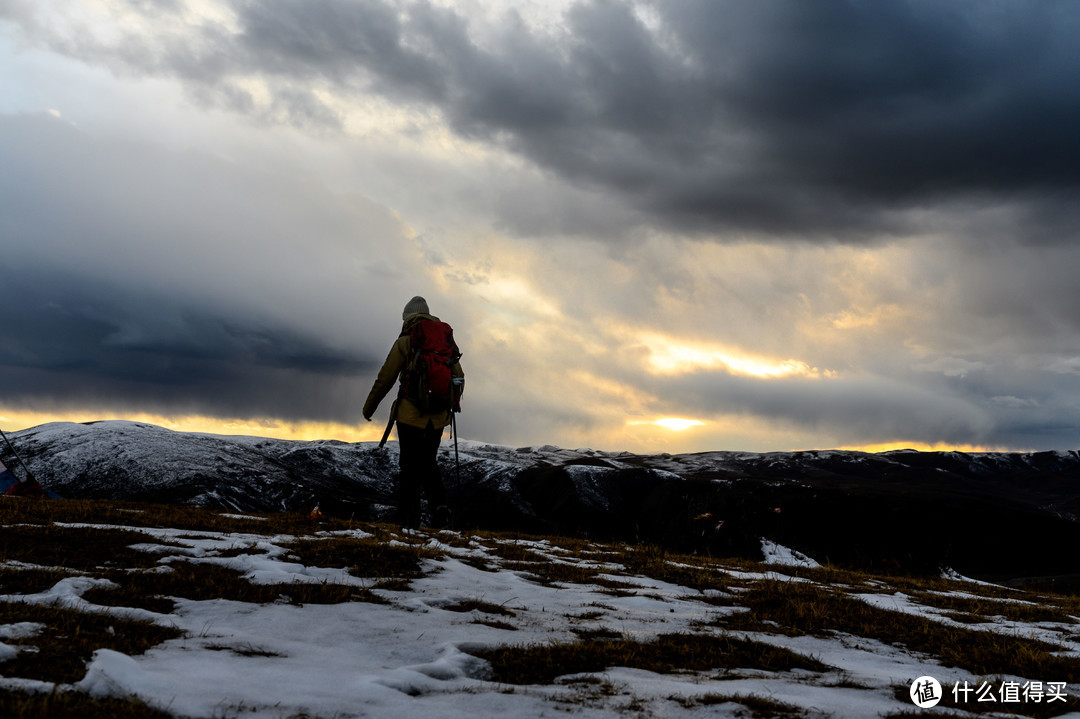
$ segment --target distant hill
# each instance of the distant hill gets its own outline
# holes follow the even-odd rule
[[[864,569],[934,573],[944,566],[994,581],[1044,579],[1060,590],[1080,573],[1080,454],[1076,451],[1030,453],[891,452],[815,451],[784,453],[714,452],[678,455],[646,455],[541,447],[510,448],[463,441],[460,445],[460,474],[455,469],[452,447],[442,450],[444,479],[457,526],[584,535],[597,538],[656,542],[680,551],[758,558],[763,536],[832,564]],[[52,423],[11,434],[21,456],[44,485],[68,498],[105,498],[185,504],[238,511],[308,511],[317,504],[329,515],[367,520],[392,519],[397,453],[395,442],[380,451],[374,443],[299,441],[175,432],[141,422],[107,421],[84,424]]]

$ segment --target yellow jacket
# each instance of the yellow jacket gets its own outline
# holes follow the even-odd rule
[[[390,391],[406,367],[411,353],[408,331],[415,323],[421,320],[441,321],[436,317],[421,313],[412,315],[404,321],[401,335],[394,343],[369,393],[363,409],[363,417],[370,420],[380,402]],[[397,421],[414,427],[425,428],[430,421],[437,430],[451,423],[451,415],[449,411],[425,415],[413,402],[401,396],[396,416]],[[452,376],[462,378],[462,391],[464,374],[459,362],[451,368]]]

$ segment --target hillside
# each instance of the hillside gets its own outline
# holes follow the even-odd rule
[[[1019,591],[974,582],[960,577],[915,579],[830,569],[772,543],[763,543],[771,564],[676,554],[651,546],[469,531],[402,532],[391,525],[313,519],[301,514],[248,514],[114,501],[0,499],[0,713],[3,717],[338,719],[358,718],[579,716],[588,719],[615,717],[918,717],[909,694],[916,678],[934,676],[952,716],[983,716],[990,695],[998,712],[1033,717],[1077,716],[1080,709],[1080,606],[1075,598]]]
[[[686,455],[639,455],[542,447],[509,448],[462,441],[458,471],[450,444],[444,443],[442,462],[449,500],[455,511],[454,527],[564,534],[599,539],[654,543],[675,551],[760,559],[761,536],[840,566],[876,571],[936,574],[944,565],[978,578],[1063,589],[1079,586],[1080,553],[1057,550],[1080,545],[1080,455],[1077,451],[1027,454],[894,451],[877,454],[837,451],[770,453],[716,452]],[[397,465],[395,442],[380,451],[373,443],[299,442],[252,437],[185,434],[142,423],[112,421],[87,424],[53,423],[15,433],[12,440],[41,483],[66,497],[165,502],[242,512],[309,511],[317,503],[328,516],[376,522],[393,517],[393,483]]]

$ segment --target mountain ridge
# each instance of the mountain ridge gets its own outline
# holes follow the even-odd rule
[[[946,564],[970,575],[995,579],[1080,574],[1080,561],[1051,549],[1080,543],[1080,452],[989,453],[892,451],[880,453],[838,450],[757,453],[733,451],[651,455],[541,446],[513,448],[460,440],[460,468],[455,467],[453,447],[445,441],[440,453],[447,493],[458,526],[529,532],[556,532],[661,544],[682,551],[758,556],[763,536],[816,557],[847,566],[935,573]],[[324,513],[382,522],[393,518],[397,444],[309,441],[179,432],[140,422],[108,420],[84,424],[57,422],[10,433],[22,459],[44,485],[68,498],[130,500],[192,505],[236,511],[310,511],[317,503]]]

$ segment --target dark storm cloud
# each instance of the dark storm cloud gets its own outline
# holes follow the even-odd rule
[[[0,394],[6,406],[35,410],[66,408],[184,412],[222,416],[264,416],[303,419],[357,420],[363,397],[360,376],[373,375],[377,362],[319,345],[317,339],[296,335],[281,327],[261,327],[223,307],[217,312],[184,307],[184,298],[156,297],[146,292],[132,293],[112,285],[36,270],[16,272],[0,263],[5,279],[4,343],[0,350]]]
[[[401,266],[402,229],[387,211],[373,204],[336,197],[306,183],[245,171],[209,157],[176,155],[135,145],[99,142],[52,117],[0,117],[0,271],[4,296],[3,331],[0,346],[0,395],[6,405],[37,409],[64,407],[184,411],[225,417],[248,416],[355,421],[400,309],[394,274],[381,271],[384,266]]]
[[[1080,177],[1080,84],[1080,56],[1071,49],[1080,14],[1067,4],[976,4],[904,2],[748,3],[709,1],[655,4],[660,30],[646,31],[625,3],[580,4],[567,15],[568,34],[556,48],[566,58],[556,87],[564,88],[549,121],[536,128],[534,114],[506,115],[501,97],[460,76],[466,100],[451,107],[459,126],[477,125],[512,134],[514,144],[529,156],[564,173],[622,191],[676,222],[779,232],[850,231],[888,228],[899,219],[887,213],[958,197],[1010,198],[1011,193],[1046,195],[1054,208],[1055,191],[1076,191]],[[521,96],[536,97],[529,82],[513,86]]]
[[[10,4],[9,15],[60,51],[140,72],[180,75],[204,99],[272,121],[339,129],[341,118],[309,90],[315,82],[342,96],[374,93],[440,111],[462,136],[501,144],[570,180],[616,193],[661,224],[689,229],[857,238],[870,233],[911,231],[904,212],[958,199],[986,203],[1014,202],[1035,216],[1034,241],[1073,239],[1080,164],[1080,54],[1073,49],[1080,32],[1080,9],[1066,1],[973,3],[956,0],[834,0],[830,2],[705,0],[653,3],[581,2],[566,11],[558,30],[536,30],[511,12],[491,26],[424,2],[233,0],[239,33],[206,20],[193,36],[133,37],[116,47],[86,33],[64,38],[39,29],[22,4]],[[270,80],[271,108],[260,107],[237,78],[252,74]]]
[[[830,2],[689,0],[642,5],[646,19],[627,2],[582,2],[567,10],[559,30],[536,31],[511,13],[484,31],[454,11],[424,3],[266,1],[233,3],[241,32],[234,35],[205,24],[198,39],[127,51],[126,64],[151,72],[175,72],[242,109],[244,92],[231,78],[253,72],[275,81],[277,118],[288,122],[337,124],[337,117],[297,83],[326,82],[335,93],[374,93],[440,110],[459,134],[504,145],[570,180],[614,192],[651,213],[653,222],[689,229],[857,238],[870,233],[911,231],[905,211],[960,199],[984,203],[1013,202],[1039,220],[1027,225],[1037,241],[1073,239],[1080,171],[1080,57],[1073,45],[1080,32],[1080,12],[1073,3],[839,0]],[[83,47],[83,55],[108,53],[116,60],[116,49]]]

